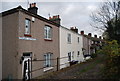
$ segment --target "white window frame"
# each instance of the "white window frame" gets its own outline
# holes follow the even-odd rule
[[[44,39],[48,39],[51,40],[52,38],[52,27],[48,26],[47,24],[44,28]]]
[[[31,23],[30,19],[27,19],[26,17],[25,22],[25,34],[26,34],[30,35],[31,31]]]
[[[71,35],[72,34],[68,33],[67,40],[68,43],[71,43]]]
[[[44,62],[44,67],[51,67],[52,65],[52,60],[51,62],[52,57],[52,53],[46,53],[44,56],[45,61]]]

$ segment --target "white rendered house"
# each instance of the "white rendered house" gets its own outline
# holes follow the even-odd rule
[[[83,48],[83,42],[82,35],[78,34],[78,30],[75,26],[75,28],[72,27],[71,29],[67,29],[67,28],[61,26],[60,29],[60,33],[59,31],[60,35],[59,33],[60,37],[60,69],[70,66],[69,62],[74,60],[75,61],[82,62],[84,60],[82,48]]]

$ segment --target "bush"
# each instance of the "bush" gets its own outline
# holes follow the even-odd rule
[[[105,78],[116,79],[120,79],[120,49],[118,44],[116,40],[113,40],[113,41],[106,43],[108,44],[104,46],[102,50],[100,50],[100,52],[106,55],[106,59],[105,66],[103,72]]]
[[[93,58],[97,57],[97,53],[92,53],[91,56],[91,58]]]

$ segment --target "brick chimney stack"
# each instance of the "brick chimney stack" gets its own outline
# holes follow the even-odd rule
[[[61,23],[60,22],[61,20],[59,15],[55,15],[57,16],[49,17],[49,20],[54,22],[60,25]]]
[[[94,35],[95,38],[97,38],[97,35]]]
[[[100,37],[99,35],[99,39],[102,39],[101,35]]]
[[[84,35],[84,31],[81,31],[81,35]]]
[[[106,39],[104,36],[103,39]]]
[[[29,9],[28,7],[28,11],[34,14],[37,14],[38,7],[37,9],[36,4],[37,3],[31,3]]]
[[[90,33],[88,33],[88,36],[91,37],[93,35]]]
[[[75,27],[72,27],[69,29],[75,32],[78,33],[78,28]]]

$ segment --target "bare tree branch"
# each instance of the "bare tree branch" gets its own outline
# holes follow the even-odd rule
[[[108,33],[109,37],[109,38],[113,39],[117,39],[119,37],[116,37],[118,33],[120,36],[119,32],[120,34],[120,27],[119,29],[120,25],[120,1],[116,2],[118,1],[115,2],[109,1],[108,2],[104,2],[100,7],[98,11],[95,12],[90,15],[91,18],[94,23],[89,24],[95,28],[100,29],[98,30],[102,30]]]
[[[101,6],[99,11],[95,13],[92,13],[90,16],[93,22],[102,24],[103,26],[102,27],[107,28],[108,28],[107,25],[109,23],[106,23],[112,20],[112,19],[116,17],[117,20],[118,15],[117,17],[118,13],[118,10],[120,13],[120,9],[118,3],[119,2],[115,2],[107,1],[109,2],[104,2]],[[100,28],[101,26],[99,27],[97,25],[98,30],[99,28],[101,29],[103,28]],[[96,26],[91,25],[94,27]]]

